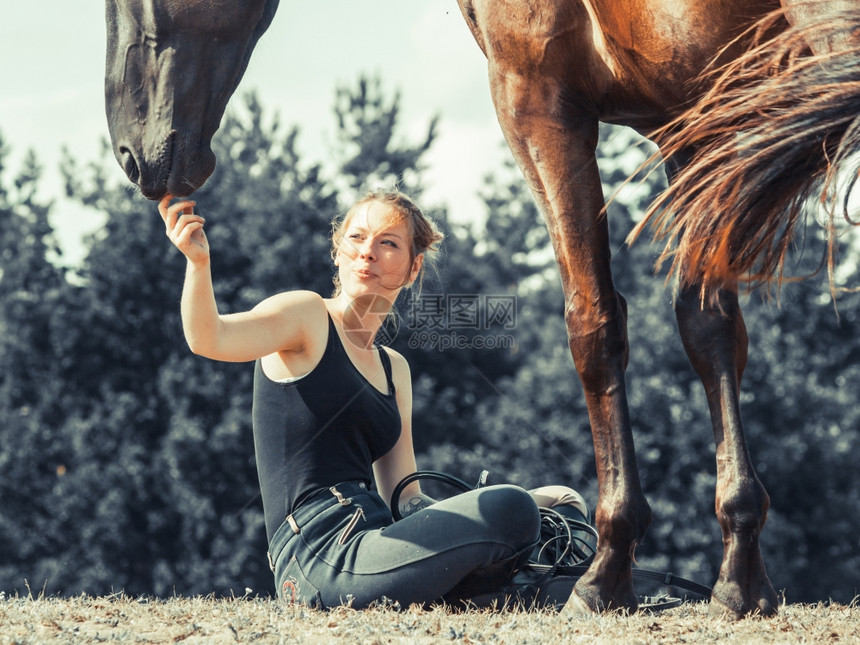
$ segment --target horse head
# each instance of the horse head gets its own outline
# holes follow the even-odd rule
[[[187,196],[202,185],[214,170],[215,158],[211,148],[211,140],[219,125],[229,99],[240,82],[257,41],[270,24],[278,5],[278,0],[106,0],[107,43],[105,81],[106,113],[114,154],[131,182],[137,184],[145,197],[156,200],[169,193],[175,196]]]

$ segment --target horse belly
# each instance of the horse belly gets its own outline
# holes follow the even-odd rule
[[[596,49],[613,73],[612,82],[608,84],[599,110],[604,121],[628,125],[658,125],[668,115],[673,114],[702,91],[701,73],[720,57],[724,59],[735,54],[740,45],[727,46],[755,20],[779,3],[775,0],[648,0],[582,0],[593,26],[593,31],[601,34],[602,46]]]
[[[737,16],[761,13],[757,3],[745,0],[583,0],[562,2],[558,0],[459,0],[463,14],[476,39],[491,63],[504,73],[512,73],[528,78],[554,79],[579,108],[597,114],[601,120],[646,130],[661,125],[700,92],[694,81],[731,38],[742,31],[748,19]]]

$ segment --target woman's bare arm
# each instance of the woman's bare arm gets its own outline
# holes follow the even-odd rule
[[[400,481],[417,470],[412,437],[412,396],[411,379],[408,363],[401,355],[389,350],[396,393],[396,399],[401,418],[401,435],[394,447],[385,455],[374,463],[374,472],[378,490],[382,498],[388,503],[395,488]],[[403,518],[436,502],[421,492],[420,485],[416,480],[405,487],[400,496],[398,508]]]
[[[159,205],[159,211],[165,223],[168,237],[186,257],[187,263],[181,302],[181,311],[183,330],[190,349],[195,353],[216,360],[236,362],[250,361],[278,351],[300,351],[305,343],[308,324],[318,320],[325,306],[319,294],[303,291],[282,293],[265,300],[248,312],[224,315],[218,313],[211,273],[209,244],[204,231],[204,219],[193,211],[194,203],[186,200],[170,205],[168,196]]]

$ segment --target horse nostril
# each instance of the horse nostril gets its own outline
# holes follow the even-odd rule
[[[119,147],[120,159],[120,164],[128,178],[133,183],[137,183],[140,175],[138,166],[131,151],[125,147]]]

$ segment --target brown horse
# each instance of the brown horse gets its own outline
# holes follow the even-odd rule
[[[755,0],[459,0],[462,13],[487,60],[493,99],[504,135],[545,215],[562,276],[570,348],[584,389],[594,441],[599,487],[596,521],[600,539],[595,561],[575,586],[567,607],[588,611],[637,608],[631,572],[635,549],[652,518],[641,488],[633,445],[624,376],[628,358],[625,299],[614,288],[602,189],[595,157],[599,121],[628,125],[658,141],[666,155],[671,183],[668,212],[679,220],[657,218],[658,230],[668,237],[681,277],[675,312],[685,349],[707,392],[716,443],[717,470],[716,511],[723,535],[723,562],[712,595],[712,609],[734,616],[776,613],[778,601],[759,552],[759,539],[770,501],[755,472],[745,443],[739,403],[739,387],[747,356],[747,337],[737,298],[737,279],[765,257],[755,276],[779,268],[802,199],[811,194],[810,183],[825,176],[830,159],[846,157],[857,138],[857,94],[856,2],[784,0]],[[277,0],[108,0],[107,107],[116,156],[129,176],[148,198],[187,195],[202,184],[214,166],[209,143],[255,43],[275,12]],[[772,147],[767,127],[747,130],[746,123],[780,123],[775,138],[790,145]],[[788,44],[763,43],[758,55],[745,54],[758,36],[788,38]],[[842,3],[850,10],[835,23],[821,19],[820,13]],[[722,79],[704,72],[740,60]],[[681,112],[705,96],[704,106],[689,119]],[[826,57],[830,51],[847,52],[840,67]],[[747,80],[776,79],[761,92]],[[841,96],[840,112],[826,104],[834,93]],[[747,167],[763,169],[749,183]],[[759,33],[748,29],[764,18]],[[752,70],[749,57],[764,64]],[[823,57],[809,57],[809,46]]]
[[[764,254],[765,271],[779,266],[792,224],[828,149],[844,157],[857,149],[858,50],[853,35],[858,26],[857,5],[834,22],[822,11],[830,3],[783,0],[784,12],[774,14],[777,2],[677,0],[581,0],[575,1],[461,0],[462,12],[488,61],[492,96],[504,135],[545,216],[561,272],[570,347],[585,393],[593,435],[599,485],[596,525],[600,536],[597,557],[572,594],[567,607],[589,610],[637,607],[630,574],[635,549],[652,517],[640,486],[631,433],[624,378],[628,355],[625,301],[613,286],[603,194],[595,158],[598,120],[627,125],[656,138],[667,157],[673,197],[662,230],[671,238],[681,237],[677,267],[682,277],[675,307],[682,343],[706,390],[716,442],[717,473],[716,512],[723,534],[723,562],[712,593],[712,610],[738,616],[756,612],[767,615],[777,612],[777,598],[766,573],[758,545],[770,501],[752,466],[745,441],[739,403],[739,386],[746,362],[748,341],[737,297],[736,279]],[[750,58],[765,64],[744,76],[777,79],[762,91],[727,74],[699,107],[696,102],[714,79],[702,72],[736,60],[746,63]],[[788,44],[765,42],[763,50],[745,56],[755,34],[743,35],[760,18],[763,38],[779,34]],[[839,106],[848,118],[836,123],[826,97],[847,92]],[[847,55],[847,63],[829,65],[826,56],[831,47]],[[812,44],[826,60],[797,61]],[[799,84],[790,84],[797,67],[805,71]],[[849,134],[843,145],[840,134],[827,134],[840,127]],[[764,168],[759,174],[744,174],[750,165]],[[750,122],[764,121],[764,128],[747,129]],[[734,164],[729,176],[719,162]],[[694,119],[680,112],[690,105]],[[803,103],[815,97],[815,107]]]

